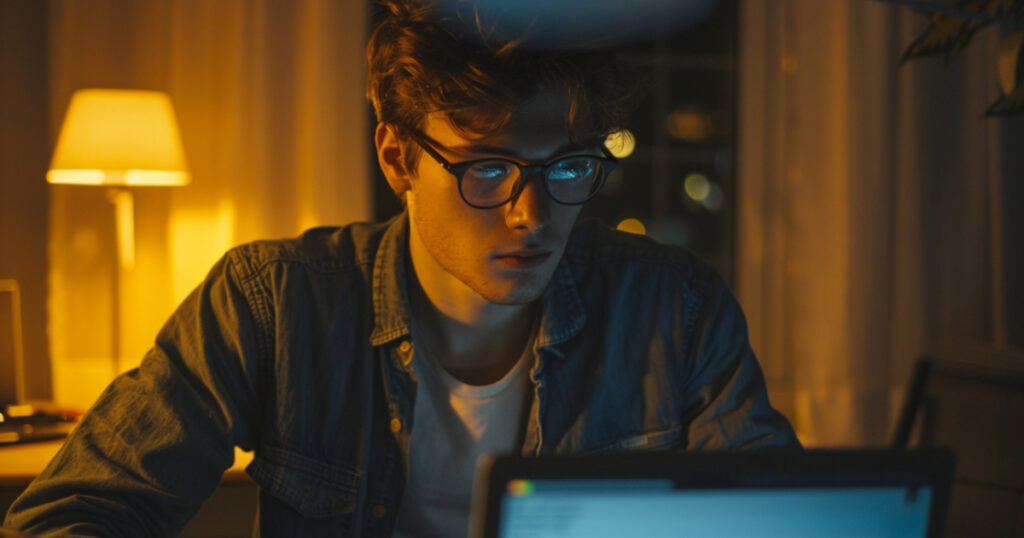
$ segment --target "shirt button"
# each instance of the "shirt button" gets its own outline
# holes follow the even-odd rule
[[[378,519],[384,518],[387,514],[387,508],[382,504],[375,504],[372,509],[372,516]]]
[[[407,353],[411,350],[412,346],[411,342],[407,340],[405,340],[400,343],[399,348],[400,352],[405,353]]]
[[[392,418],[389,423],[390,431],[393,433],[397,433],[401,431],[402,425],[401,421],[397,418]]]

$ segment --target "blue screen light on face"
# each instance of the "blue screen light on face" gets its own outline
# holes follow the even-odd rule
[[[693,490],[678,491],[667,481],[618,482],[609,488],[586,481],[532,481],[528,495],[507,495],[503,498],[499,537],[506,538],[657,536],[681,536],[722,537],[747,536],[776,537],[826,536],[830,538],[861,537],[922,537],[926,535],[931,499],[930,488],[909,489],[901,487]]]

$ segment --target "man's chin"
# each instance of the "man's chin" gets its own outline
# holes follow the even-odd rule
[[[491,303],[508,306],[513,306],[529,304],[535,301],[541,297],[546,287],[546,284],[541,286],[539,282],[515,282],[504,286],[484,285],[475,290],[479,295]]]
[[[533,302],[540,297],[543,293],[481,293],[481,296],[489,302],[505,306],[514,306],[525,305]]]
[[[527,270],[508,271],[503,268],[488,267],[476,276],[487,274],[487,278],[460,278],[462,282],[488,302],[500,305],[513,306],[529,304],[539,299],[544,293],[554,275],[557,266],[551,259],[543,266]]]

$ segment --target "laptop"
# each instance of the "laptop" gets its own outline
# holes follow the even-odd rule
[[[23,366],[21,334],[20,303],[20,292],[17,281],[13,280],[0,279],[0,412],[4,411],[6,406],[18,404],[23,401],[23,393],[22,370]]]
[[[0,445],[64,438],[74,428],[74,418],[52,410],[44,409],[39,405],[31,405],[27,403],[24,392],[24,367],[22,345],[22,332],[20,302],[20,289],[16,280],[0,279]]]
[[[941,449],[912,450],[871,449],[855,450],[760,451],[704,453],[630,453],[569,457],[484,456],[477,471],[469,536],[473,538],[671,536],[729,537],[748,536],[771,537],[942,537],[954,464],[953,452]]]

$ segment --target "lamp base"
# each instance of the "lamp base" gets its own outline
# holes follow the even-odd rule
[[[121,270],[128,271],[134,269],[135,259],[134,230],[134,211],[133,196],[129,189],[121,187],[113,187],[108,190],[108,199],[115,207],[118,260]]]

